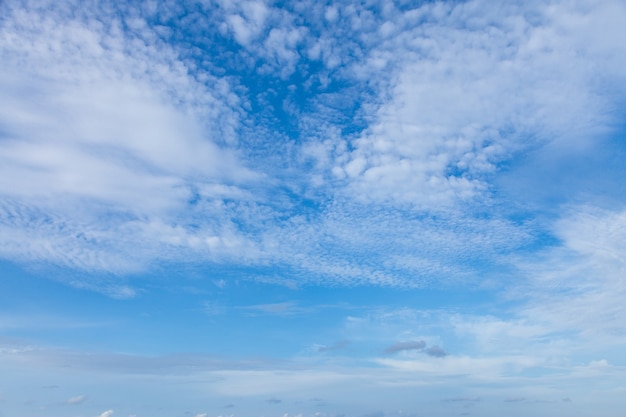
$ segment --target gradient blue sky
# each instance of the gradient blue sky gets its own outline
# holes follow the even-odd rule
[[[485,1],[176,1],[74,1],[0,0],[0,417],[275,417],[622,416],[626,406],[626,49],[626,4],[623,0]]]

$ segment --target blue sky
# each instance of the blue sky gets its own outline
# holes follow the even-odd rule
[[[626,117],[626,5],[622,0],[486,1],[198,1],[7,1],[0,6],[0,417],[160,417],[286,417],[589,416],[620,416],[626,406]]]

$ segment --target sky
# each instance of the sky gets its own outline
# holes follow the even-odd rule
[[[0,10],[0,417],[323,417],[576,416],[621,417],[626,406],[626,23],[624,0],[431,1],[193,0],[2,0]]]

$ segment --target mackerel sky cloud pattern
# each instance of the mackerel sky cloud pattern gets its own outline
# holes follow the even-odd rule
[[[83,1],[7,0],[0,5],[0,416],[215,416],[420,416],[478,415],[613,416],[625,408],[626,282],[626,5],[620,0],[562,0],[495,3],[484,1],[345,1],[185,0]]]

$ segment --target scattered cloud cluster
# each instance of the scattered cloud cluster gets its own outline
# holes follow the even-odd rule
[[[140,375],[131,369],[121,371],[96,357],[92,358],[107,380],[119,388],[97,394],[98,401],[119,396],[124,389],[122,381],[132,378],[150,389],[153,403],[161,405],[160,395],[170,398],[177,406],[184,403],[171,397],[199,390],[203,393],[203,401],[213,404],[215,398],[237,398],[237,409],[246,415],[253,408],[270,412],[278,407],[281,411],[299,409],[306,415],[340,409],[345,399],[358,395],[364,411],[385,404],[381,396],[397,398],[396,406],[404,407],[421,398],[425,404],[440,402],[463,406],[470,404],[477,407],[498,404],[523,404],[528,407],[550,404],[566,407],[577,401],[574,397],[585,398],[588,392],[584,386],[574,382],[587,381],[591,378],[601,378],[610,386],[623,379],[625,367],[612,365],[604,361],[585,364],[575,371],[546,362],[537,364],[529,357],[485,358],[481,359],[449,355],[444,358],[415,358],[411,360],[399,360],[380,357],[379,366],[338,366],[332,360],[315,369],[310,369],[305,361],[284,362],[281,368],[273,368],[270,362],[252,366],[243,362],[227,365],[228,369],[212,369],[201,366],[189,368],[184,374],[186,383],[180,386],[181,374],[168,372],[160,373],[157,384],[153,374]],[[49,378],[53,375],[67,380],[68,372],[89,371],[80,364],[72,371],[64,370],[65,360],[52,365],[49,361],[52,352],[41,349],[28,361],[24,362],[25,356],[13,355],[11,359],[30,364],[31,372],[36,366],[41,377]],[[539,369],[537,365],[553,369],[539,377],[519,372],[512,378],[510,371],[516,367],[528,370]],[[441,384],[450,386],[450,378],[459,382],[442,391]],[[96,414],[108,417],[114,414],[112,409]],[[13,376],[14,365],[5,368]],[[16,374],[16,381],[22,381],[24,377]],[[2,363],[6,364],[8,359],[3,353]],[[359,407],[351,406],[353,415]],[[234,408],[235,404],[231,403],[225,408]],[[77,352],[67,352],[73,355],[82,355]],[[312,395],[315,399],[303,401]],[[77,402],[77,407],[87,403]],[[571,382],[563,385],[563,379]]]
[[[4,65],[1,90],[3,97],[2,121],[3,141],[0,153],[3,170],[0,192],[4,196],[1,211],[3,235],[0,250],[4,257],[26,261],[47,261],[81,270],[124,272],[143,269],[151,260],[171,252],[179,260],[183,252],[224,253],[246,240],[217,217],[224,217],[225,211],[214,204],[224,198],[246,199],[245,194],[237,185],[256,180],[259,176],[245,167],[234,150],[219,144],[232,143],[239,110],[239,100],[229,89],[228,82],[190,70],[171,45],[165,44],[142,17],[122,22],[117,13],[100,4],[89,12],[73,1],[64,6],[40,3],[26,9],[17,2],[3,5],[1,46]],[[180,218],[182,211],[192,208],[189,201],[214,201],[200,210],[207,215],[212,209],[217,216],[209,225],[204,219],[200,231],[188,226],[193,220]]]
[[[626,336],[626,216],[624,192],[624,104],[626,97],[626,5],[620,0],[562,0],[511,2],[496,7],[487,0],[411,2],[339,2],[239,0],[109,2],[17,0],[0,5],[0,259],[80,289],[99,291],[119,308],[163,287],[175,294],[189,281],[199,281],[202,294],[149,319],[167,325],[194,310],[206,321],[189,330],[159,335],[159,343],[194,334],[193,353],[173,354],[160,345],[144,349],[134,338],[114,352],[88,353],[22,341],[37,332],[43,339],[67,329],[92,337],[96,328],[85,321],[53,319],[42,302],[40,314],[0,313],[0,354],[9,376],[27,385],[25,368],[48,388],[39,403],[0,380],[0,400],[4,406],[60,407],[103,417],[114,415],[97,391],[57,381],[77,381],[74,372],[100,376],[112,394],[138,380],[166,398],[165,385],[186,400],[201,392],[219,408],[256,409],[293,416],[340,417],[347,398],[363,400],[349,415],[410,417],[401,407],[422,403],[492,412],[491,405],[519,407],[523,415],[588,415],[598,410],[599,398],[616,409],[623,408]],[[138,301],[119,322],[147,323],[150,309]],[[241,288],[276,285],[276,297],[246,296]],[[271,357],[236,358],[246,342]],[[397,410],[373,411],[380,392]],[[208,416],[206,403],[188,405],[189,415]],[[340,289],[354,298],[355,307],[338,301]],[[85,306],[67,303],[73,314]]]
[[[484,236],[486,248],[508,241],[512,248],[533,244],[532,228],[510,222],[494,212],[479,226],[475,217],[451,212],[460,204],[490,210],[479,201],[493,198],[490,182],[500,166],[526,150],[553,143],[555,147],[585,146],[611,128],[619,91],[605,95],[606,85],[621,85],[621,44],[614,42],[624,10],[617,2],[605,1],[592,8],[565,2],[522,6],[514,4],[483,14],[489,7],[477,0],[460,4],[431,2],[411,9],[389,4],[383,7],[289,3],[280,6],[258,1],[209,3],[195,8],[185,3],[145,7],[97,4],[89,12],[73,1],[64,7],[38,2],[27,8],[20,2],[5,4],[0,39],[3,59],[2,168],[0,219],[2,257],[23,262],[49,262],[80,270],[122,273],[144,270],[156,262],[235,262],[256,265],[273,262],[295,271],[296,280],[360,282],[382,285],[424,285],[421,280],[463,274],[467,267],[433,254],[468,240],[444,236],[464,234],[471,240]],[[402,244],[429,232],[423,212],[444,217],[432,224],[437,237],[426,242],[432,249]],[[302,143],[294,148],[288,141],[278,147],[272,138],[288,139],[290,127],[279,120],[295,118]],[[390,237],[368,236],[371,224],[382,224]],[[382,267],[362,262],[377,252],[389,261]],[[470,243],[454,252],[465,258],[473,256]],[[202,39],[195,50],[183,42],[187,36]],[[351,133],[341,134],[355,120],[361,127]],[[173,23],[184,15],[189,17],[184,29]],[[610,28],[611,35],[599,36],[598,26]],[[226,64],[233,65],[231,76],[219,71]],[[253,92],[251,83],[261,83],[265,91]],[[321,208],[307,213],[306,200]],[[333,248],[324,251],[326,240],[332,238]],[[333,110],[349,118],[338,120]],[[201,54],[211,45],[212,56]]]

